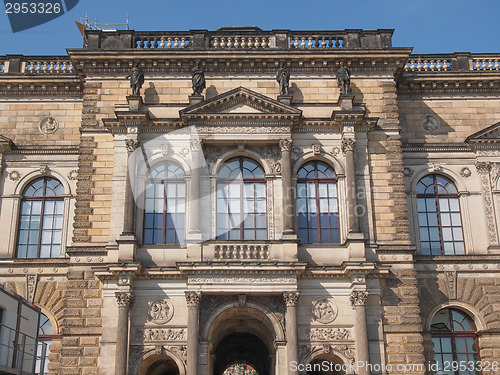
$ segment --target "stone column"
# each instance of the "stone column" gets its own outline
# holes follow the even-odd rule
[[[294,234],[294,209],[292,193],[291,167],[290,154],[292,144],[292,140],[286,139],[279,140],[279,145],[281,152],[281,173],[282,179],[283,201],[283,234]]]
[[[286,314],[285,318],[286,322],[286,336],[287,342],[286,346],[287,350],[287,373],[294,375],[298,375],[298,371],[294,372],[290,370],[290,363],[294,362],[298,363],[299,360],[298,351],[297,319],[296,308],[299,296],[299,292],[284,292],[283,295],[286,306]]]
[[[190,375],[197,375],[198,359],[198,350],[199,342],[198,344],[199,326],[199,305],[201,298],[201,293],[193,291],[186,291],[185,294],[188,310],[188,330],[187,347],[187,373]]]
[[[364,291],[352,291],[350,298],[352,307],[355,309],[355,341],[357,360],[358,362],[362,362],[364,364],[358,368],[358,375],[369,375],[370,372],[365,365],[369,363],[369,354],[368,337],[366,317],[366,304],[369,293]]]
[[[359,233],[359,219],[356,212],[357,202],[357,197],[356,178],[354,156],[354,149],[356,141],[354,138],[342,138],[342,150],[345,156],[345,166],[346,184],[348,208],[348,233]]]
[[[133,300],[133,294],[130,292],[116,292],[115,295],[117,299],[118,305],[117,335],[116,342],[115,374],[116,375],[126,375],[128,363],[127,359],[128,357],[128,346],[129,324],[129,307]]]
[[[134,230],[134,212],[135,206],[132,188],[132,185],[130,179],[129,164],[127,160],[126,166],[127,170],[125,174],[126,174],[125,189],[125,200],[124,217],[123,234],[133,234]],[[125,142],[128,158],[140,145],[140,141],[136,138],[128,138]]]
[[[191,163],[190,196],[189,209],[191,226],[190,227],[190,233],[196,235],[200,233],[200,165],[201,143],[198,139],[194,139],[190,141],[191,154],[192,158]]]

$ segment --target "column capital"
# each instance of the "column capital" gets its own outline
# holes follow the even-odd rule
[[[296,306],[298,302],[300,292],[284,292],[283,295],[284,300],[287,307],[290,306]]]
[[[356,145],[356,140],[353,138],[343,138],[342,141],[341,145],[342,151],[344,154],[348,151],[354,151],[355,143]]]
[[[290,152],[292,147],[292,140],[290,139],[280,139],[279,141],[279,145],[281,152]]]
[[[133,296],[132,292],[115,292],[115,296],[117,300],[118,306],[121,308],[127,308],[133,301]]]
[[[125,140],[125,146],[127,150],[128,154],[130,154],[137,149],[140,145],[140,141],[137,139],[130,138]]]
[[[369,295],[369,292],[361,291],[352,291],[350,297],[351,304],[353,308],[360,306],[365,306]]]
[[[202,149],[203,141],[199,139],[191,139],[190,142],[190,150],[193,152],[201,151]]]
[[[487,173],[490,171],[491,167],[491,163],[488,161],[489,162],[476,161],[475,166],[477,170],[478,173]]]
[[[198,307],[201,299],[201,292],[191,291],[187,291],[185,292],[185,296],[187,303],[188,307]]]

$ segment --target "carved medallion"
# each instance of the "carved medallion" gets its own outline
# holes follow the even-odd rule
[[[333,322],[337,316],[337,308],[334,303],[331,302],[326,299],[321,299],[314,302],[313,303],[312,313],[315,320],[321,323],[326,324]]]
[[[171,320],[173,313],[173,307],[170,302],[166,299],[159,299],[148,303],[149,308],[148,312],[149,318],[150,316],[151,321],[157,324],[164,324]]]
[[[39,121],[39,129],[41,133],[48,135],[56,132],[59,126],[58,121],[51,117],[46,117]]]
[[[428,114],[421,117],[421,124],[422,126],[427,132],[432,133],[437,131],[440,127],[441,126],[439,118],[434,115]]]

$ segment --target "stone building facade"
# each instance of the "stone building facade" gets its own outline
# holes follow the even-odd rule
[[[411,55],[412,48],[392,47],[392,30],[297,31],[224,28],[214,31],[194,30],[187,32],[86,31],[85,48],[68,50],[68,56],[0,56],[0,229],[0,283],[38,305],[52,326],[48,373],[64,375],[124,375],[256,373],[263,375],[299,374],[305,371],[295,364],[317,364],[325,360],[337,366],[368,362],[374,367],[341,367],[319,374],[432,374],[447,361],[481,361],[484,374],[500,374],[494,363],[500,358],[500,54]],[[139,97],[133,96],[127,76],[138,61],[146,78]],[[206,88],[201,96],[192,94],[192,69],[197,61],[205,72]],[[290,71],[290,94],[281,95],[276,75],[282,61]],[[350,92],[341,93],[336,75],[341,63],[351,71]],[[448,370],[448,374],[473,374],[477,372]]]

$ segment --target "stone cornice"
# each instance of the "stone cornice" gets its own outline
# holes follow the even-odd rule
[[[53,96],[64,97],[81,97],[83,84],[80,79],[75,75],[39,74],[41,75],[21,74],[0,74],[0,96],[40,96],[49,97]]]
[[[423,152],[427,153],[432,152],[438,152],[442,153],[443,152],[447,153],[448,152],[452,153],[461,152],[471,152],[471,148],[463,143],[450,143],[448,144],[403,144],[402,146],[403,152]]]
[[[463,96],[480,94],[489,95],[498,95],[500,88],[500,72],[482,72],[473,72],[466,74],[462,74],[455,72],[450,72],[435,74],[407,76],[403,74],[403,78],[398,80],[398,94],[403,95],[465,95]]]
[[[185,275],[243,275],[299,275],[307,268],[307,262],[289,262],[271,261],[267,262],[251,261],[240,262],[222,261],[212,262],[209,261],[205,262],[177,262],[178,269]]]

